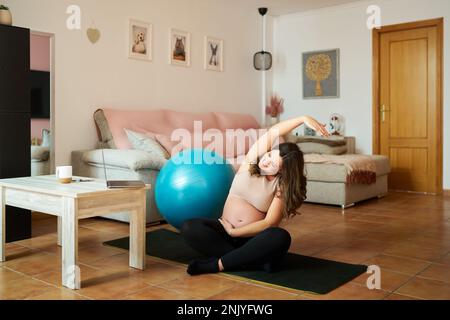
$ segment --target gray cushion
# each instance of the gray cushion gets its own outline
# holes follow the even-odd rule
[[[47,161],[49,158],[49,149],[48,147],[36,146],[31,146],[31,157],[32,161]]]
[[[167,160],[156,157],[144,151],[138,150],[128,150],[108,149],[104,149],[105,165],[115,167],[130,169],[134,171],[145,169],[160,170],[164,165]],[[93,150],[93,151],[84,152],[82,160],[87,163],[103,165],[102,150]]]
[[[347,147],[346,145],[340,146],[330,146],[325,144],[310,142],[305,142],[303,143],[298,143],[298,145],[301,150],[304,154],[322,154],[335,155],[339,155],[347,153]]]
[[[144,151],[149,153],[155,157],[159,157],[162,162],[170,157],[166,150],[154,139],[143,134],[138,133],[130,130],[125,129],[129,140],[134,149]]]
[[[311,163],[306,163],[306,174],[308,181],[338,182],[345,183],[347,180],[347,171],[345,165],[335,164]],[[376,169],[376,173],[378,177],[390,173],[390,166],[389,159],[384,156],[375,155],[371,156],[375,163]]]
[[[116,149],[112,134],[109,127],[107,120],[102,109],[98,109],[94,114],[94,120],[97,127],[100,133],[101,138],[101,142],[106,143],[109,147],[111,149]]]

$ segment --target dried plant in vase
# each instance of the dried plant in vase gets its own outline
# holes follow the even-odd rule
[[[271,124],[276,124],[279,120],[280,115],[284,112],[284,99],[283,99],[276,95],[272,95],[270,99],[270,103],[266,108],[266,115],[269,115],[271,118]]]

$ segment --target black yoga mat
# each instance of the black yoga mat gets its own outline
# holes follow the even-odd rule
[[[309,257],[291,253],[288,253],[276,272],[271,273],[250,270],[233,272],[225,272],[228,274],[249,279],[253,281],[260,282],[271,285],[320,294],[325,294],[330,292],[366,272],[368,266],[360,265],[355,265]],[[181,235],[172,231],[164,229],[160,229],[147,233],[146,238],[146,249],[147,255],[173,261],[184,264],[188,264],[191,260],[204,257],[188,246],[184,241]],[[105,242],[105,245],[112,246],[129,250],[129,237]]]

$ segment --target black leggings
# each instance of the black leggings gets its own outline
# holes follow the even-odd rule
[[[234,238],[229,235],[219,221],[214,219],[200,218],[188,220],[182,224],[181,233],[188,245],[200,253],[208,257],[213,257],[220,258],[224,269],[229,271],[243,269],[252,268],[262,266],[268,263],[275,264],[281,260],[285,256],[289,249],[291,242],[290,234],[285,229],[273,227],[266,229],[255,236],[251,238]]]

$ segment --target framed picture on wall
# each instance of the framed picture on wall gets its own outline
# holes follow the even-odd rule
[[[339,98],[340,94],[340,76],[339,72],[340,64],[340,53],[339,49],[330,49],[332,50],[327,50],[308,52],[303,53],[302,71],[303,83],[303,99],[314,99]]]
[[[179,66],[190,67],[190,34],[191,33],[175,29],[170,29],[170,50],[169,63],[173,65]]]
[[[128,58],[143,60],[152,61],[152,25],[148,23],[136,20],[130,19],[129,22],[128,51]]]
[[[223,72],[223,55],[224,47],[223,49],[224,44],[223,40],[217,39],[212,37],[206,36],[204,42],[204,69],[209,70]]]

